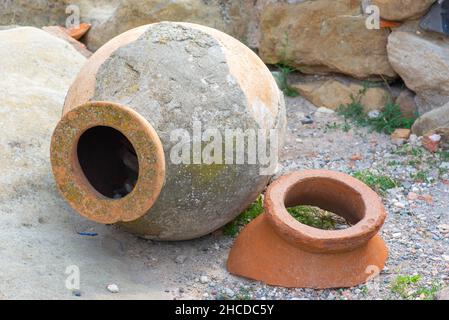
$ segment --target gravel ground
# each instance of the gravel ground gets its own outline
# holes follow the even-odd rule
[[[346,122],[339,115],[321,112],[303,98],[287,98],[288,110],[288,134],[282,158],[282,167],[278,175],[294,170],[303,169],[327,169],[350,173],[367,170],[374,174],[387,176],[397,181],[397,187],[389,190],[382,195],[388,216],[381,233],[389,249],[389,257],[384,270],[371,286],[362,285],[349,289],[323,290],[275,288],[221,273],[221,277],[212,280],[206,285],[197,284],[193,286],[204,298],[269,299],[420,299],[431,298],[438,289],[449,285],[449,158],[442,155],[434,155],[421,148],[419,139],[412,139],[402,145],[392,143],[390,137]],[[420,279],[415,285],[409,285],[397,290],[393,289],[398,276],[414,276],[418,275]],[[232,244],[228,239],[222,239],[217,243],[223,249],[223,255]]]
[[[137,238],[113,226],[99,225],[85,220],[72,211],[56,192],[48,161],[48,144],[38,148],[31,144],[10,145],[14,155],[26,168],[36,168],[36,177],[23,178],[11,196],[0,197],[0,298],[47,299],[225,299],[377,299],[426,298],[423,289],[447,286],[449,281],[449,185],[448,160],[421,150],[419,141],[399,147],[391,142],[389,136],[371,132],[367,129],[346,125],[340,116],[323,112],[316,112],[316,108],[302,98],[287,98],[289,126],[279,174],[298,169],[323,168],[351,173],[367,169],[375,170],[398,181],[398,187],[385,193],[383,199],[389,214],[381,234],[390,250],[387,266],[373,286],[362,285],[349,289],[332,290],[288,289],[267,286],[259,282],[238,278],[226,272],[225,263],[234,239],[219,231],[197,240],[181,242],[156,242]],[[68,275],[64,273],[68,265],[77,265],[81,273],[81,287],[79,291],[68,291],[64,284]],[[398,275],[420,275],[421,279],[416,285],[395,292],[390,288]],[[15,172],[3,172],[7,176],[13,177],[21,172],[19,167]],[[79,232],[86,232],[97,236],[80,236]],[[424,178],[429,182],[418,182],[419,178]]]

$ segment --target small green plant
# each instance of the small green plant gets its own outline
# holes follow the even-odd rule
[[[405,299],[409,296],[408,291],[409,291],[411,286],[417,283],[421,280],[421,276],[419,275],[398,275],[393,281],[390,288],[393,293],[397,294],[403,298]]]
[[[421,275],[398,275],[392,282],[390,286],[390,291],[399,296],[403,299],[415,299],[430,300],[434,299],[438,291],[442,286],[433,282],[430,286],[420,286],[419,284],[421,280]]]
[[[273,73],[273,75],[278,85],[279,89],[283,91],[285,95],[291,97],[295,97],[299,95],[298,91],[294,88],[289,85],[288,80],[288,75],[296,70],[296,69],[293,68],[287,65],[282,64],[278,64],[277,66],[279,71],[277,73]]]
[[[295,97],[299,94],[297,90],[289,85],[288,80],[288,76],[297,69],[292,67],[293,63],[288,56],[289,44],[289,36],[287,32],[285,32],[283,42],[282,41],[281,61],[277,64],[278,72],[272,73],[277,83],[280,90],[282,90],[285,95],[291,97]]]
[[[428,172],[423,170],[421,170],[415,173],[411,173],[410,176],[414,181],[418,182],[422,182],[426,183],[429,182]]]
[[[377,192],[384,194],[387,190],[395,188],[399,186],[398,182],[392,178],[388,176],[375,173],[369,170],[359,171],[354,173],[353,176],[363,182],[369,186]]]
[[[339,217],[333,213],[329,212],[317,207],[305,205],[298,206],[287,208],[287,211],[298,221],[303,224],[313,227],[325,230],[332,230],[336,228],[337,223],[342,223],[343,218]],[[347,224],[345,220],[342,224]]]
[[[361,103],[361,100],[365,94],[368,88],[367,84],[364,84],[363,88],[359,90],[358,95],[351,95],[351,102],[346,105],[340,105],[337,109],[337,113],[341,114],[346,119],[350,119],[355,123],[360,126],[364,126],[368,124],[368,119],[364,111],[364,107]]]
[[[448,162],[449,160],[449,151],[440,151],[436,153],[438,154],[438,155],[441,160],[441,161],[446,162]]]
[[[263,197],[260,195],[248,208],[235,219],[226,225],[223,229],[223,234],[229,236],[236,236],[239,232],[241,228],[250,222],[258,216],[263,212]]]
[[[424,155],[425,152],[424,149],[412,146],[412,145],[407,144],[400,147],[392,153],[403,156],[413,156],[413,157],[421,159]]]
[[[401,162],[396,160],[391,160],[393,161],[390,161],[386,164],[389,166],[397,166],[401,165]]]
[[[369,126],[378,132],[389,134],[393,133],[396,129],[401,128],[410,129],[417,118],[408,118],[404,117],[398,104],[393,103],[391,97],[377,117],[373,118],[369,118],[365,112],[364,107],[361,102],[363,97],[368,89],[371,85],[365,82],[364,82],[363,87],[356,96],[351,95],[351,102],[346,105],[340,105],[337,112],[344,117],[351,120],[356,124],[360,126]]]
[[[396,129],[401,128],[410,129],[417,118],[405,118],[402,113],[398,105],[390,101],[385,106],[377,118],[369,119],[370,124],[376,131],[381,132],[388,134],[392,134]]]

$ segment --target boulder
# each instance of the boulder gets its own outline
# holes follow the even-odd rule
[[[415,93],[407,89],[401,91],[395,102],[400,108],[402,115],[406,118],[415,118],[418,112],[418,109],[415,100]]]
[[[371,3],[378,6],[380,10],[380,14],[383,19],[397,21],[402,21],[412,19],[416,19],[424,15],[435,1],[436,0],[372,0]]]
[[[420,136],[435,134],[440,134],[445,142],[449,142],[449,102],[443,106],[426,113],[416,120],[412,128],[412,132],[417,135]]]
[[[415,30],[411,25],[407,25],[392,32],[388,39],[388,44],[387,48],[389,61],[394,69],[401,77],[408,88],[417,94],[416,101],[419,113],[422,114],[434,108],[439,107],[449,102],[449,38]]]
[[[0,25],[26,25],[40,27],[48,25],[60,25],[64,24],[67,16],[65,12],[67,5],[71,2],[68,0],[41,0],[37,1],[21,0],[15,0],[13,1],[7,0],[0,3]]]
[[[80,14],[80,21],[92,24],[91,29],[83,39],[90,51],[95,51],[103,44],[120,33],[138,26],[145,24],[163,21],[179,21],[192,22],[216,28],[234,36],[245,42],[248,37],[247,32],[251,22],[255,31],[258,18],[253,14],[254,4],[252,0],[235,1],[207,0],[209,1],[197,0],[171,1],[161,0],[48,0],[33,1],[19,0],[13,2],[7,1],[0,5],[0,24],[7,25],[13,24],[24,25],[29,25],[41,27],[51,25],[65,25],[67,18],[74,12],[65,13],[68,4],[78,6]]]
[[[40,29],[29,27],[20,27],[0,32],[0,69],[2,73],[0,80],[0,162],[2,166],[2,174],[0,178],[0,203],[5,199],[18,196],[19,192],[23,195],[39,188],[49,189],[53,184],[48,154],[51,134],[59,118],[66,93],[71,83],[86,60],[83,56],[76,51],[70,44]]]
[[[319,107],[325,107],[334,110],[338,109],[339,106],[348,104],[352,102],[352,97],[356,98],[363,89],[364,88],[361,83],[350,81],[340,81],[336,79],[332,79],[328,80],[323,80],[294,84],[292,86],[297,89],[300,94],[316,106]],[[360,102],[364,107],[366,112],[373,110],[381,110],[388,101],[389,93],[386,89],[379,87],[368,87],[361,98]]]
[[[304,73],[323,74],[335,72],[349,75],[361,79],[385,77],[394,78],[396,74],[388,62],[386,47],[389,31],[385,29],[377,30],[370,30],[366,28],[365,22],[366,18],[362,14],[360,1],[350,0],[318,0],[314,1],[307,1],[294,4],[271,4],[263,11],[261,19],[261,32],[262,36],[259,51],[260,55],[265,62],[271,64],[283,63],[297,68]]]

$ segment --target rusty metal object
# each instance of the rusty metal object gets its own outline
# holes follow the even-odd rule
[[[319,289],[354,286],[365,282],[383,269],[388,253],[386,246],[378,233],[385,220],[386,214],[380,198],[374,191],[358,180],[345,174],[323,170],[308,170],[287,174],[271,184],[266,192],[264,203],[265,212],[247,226],[239,235],[230,253],[227,264],[229,272],[241,276],[262,281],[268,284],[286,287],[303,287]],[[352,226],[343,230],[321,230],[300,223],[289,214],[286,208],[300,204],[316,206],[344,217]]]

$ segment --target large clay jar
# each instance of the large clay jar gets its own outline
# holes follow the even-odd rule
[[[269,70],[252,51],[235,39],[217,30],[194,24],[164,22],[139,27],[121,34],[104,45],[86,63],[67,94],[62,118],[54,132],[51,148],[51,159],[56,182],[61,194],[78,213],[94,221],[107,224],[118,223],[129,231],[151,239],[164,240],[182,240],[195,238],[214,231],[233,219],[261,193],[269,180],[270,174],[260,170],[268,165],[259,161],[239,163],[224,161],[224,155],[217,155],[222,161],[206,162],[196,155],[204,153],[212,139],[204,138],[207,133],[218,131],[224,138],[226,129],[258,132],[275,130],[282,141],[285,125],[285,111],[283,99]],[[200,150],[192,150],[192,156],[178,156],[179,151],[194,149],[200,146]],[[195,141],[195,130],[202,132],[203,141]],[[268,141],[270,134],[263,138]]]

